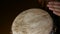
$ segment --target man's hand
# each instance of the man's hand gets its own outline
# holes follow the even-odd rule
[[[49,9],[53,11],[53,13],[59,16],[60,16],[60,2],[48,2],[47,7],[49,7]]]

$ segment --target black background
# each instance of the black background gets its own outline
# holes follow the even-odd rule
[[[11,34],[11,26],[14,19],[19,13],[30,8],[37,8],[38,6],[35,0],[0,0],[0,34]]]
[[[35,0],[3,0],[5,1],[1,0],[0,1],[1,5],[0,3],[0,34],[11,34],[11,26],[13,21],[18,14],[25,10],[32,8],[39,8],[39,3]]]

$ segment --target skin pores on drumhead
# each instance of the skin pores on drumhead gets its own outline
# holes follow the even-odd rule
[[[13,22],[12,27],[12,34],[50,34],[51,31],[53,26],[53,21],[49,14],[45,11],[41,9],[30,9],[26,10],[21,13],[17,16]]]

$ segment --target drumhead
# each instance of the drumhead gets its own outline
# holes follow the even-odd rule
[[[50,15],[45,11],[41,9],[33,8],[34,9],[29,9],[24,11],[18,15],[15,19],[12,24],[12,34],[49,34],[52,30],[53,25],[53,21]]]

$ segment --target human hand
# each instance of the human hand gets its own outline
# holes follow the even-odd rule
[[[53,13],[59,16],[60,16],[60,2],[48,2],[47,7],[49,7],[49,9],[53,11]]]

